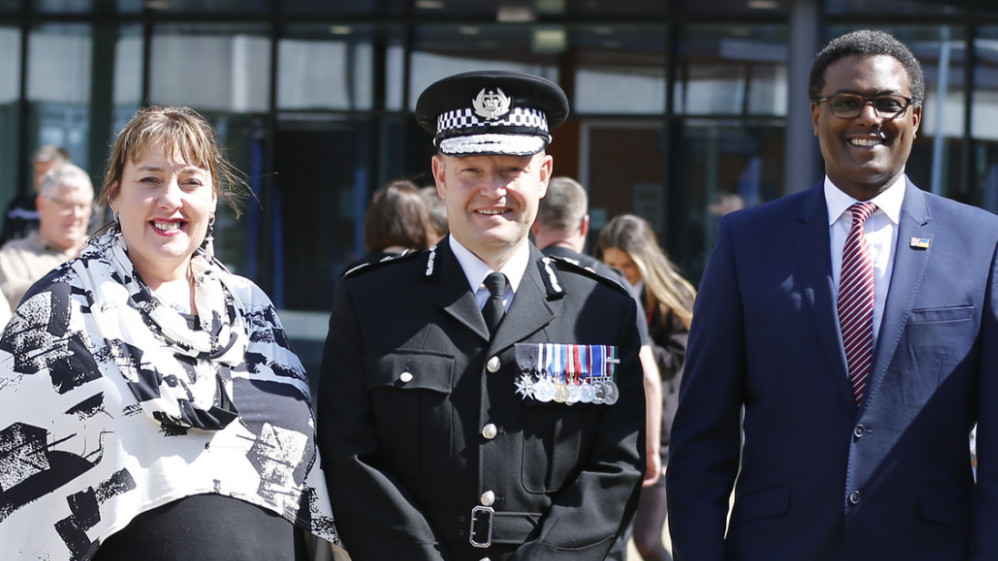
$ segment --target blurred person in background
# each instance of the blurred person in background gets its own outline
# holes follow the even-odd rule
[[[432,228],[429,209],[418,188],[410,182],[403,179],[391,182],[375,191],[365,216],[364,229],[365,257],[348,266],[348,271],[357,266],[393,258],[415,250],[426,249],[430,244]]]
[[[25,237],[32,231],[39,227],[39,218],[36,206],[36,199],[41,185],[42,179],[48,171],[60,164],[71,163],[71,159],[68,153],[64,148],[53,145],[43,145],[34,154],[32,158],[33,186],[32,192],[22,196],[15,197],[9,204],[4,214],[3,223],[0,233],[0,246],[11,240]]]
[[[696,292],[692,285],[681,276],[658,244],[655,233],[648,222],[637,216],[625,214],[615,217],[602,228],[597,238],[595,254],[607,265],[622,272],[632,292],[638,295],[643,305],[652,347],[662,380],[662,403],[661,450],[662,465],[667,469],[671,426],[678,405],[679,387],[682,376],[687,340]],[[633,540],[638,551],[644,561],[671,561],[672,557],[662,543],[662,533],[667,514],[667,500],[664,476],[653,486],[643,488],[639,505],[633,526]]]
[[[11,309],[15,309],[31,285],[60,264],[79,255],[84,244],[93,207],[93,187],[89,176],[84,170],[73,164],[63,163],[47,172],[42,179],[36,199],[39,221],[39,228],[30,232],[26,237],[9,241],[0,248],[0,287]]]

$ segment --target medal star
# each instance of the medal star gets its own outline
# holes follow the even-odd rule
[[[534,380],[528,374],[522,374],[517,382],[515,383],[517,388],[516,393],[521,395],[522,399],[533,398],[534,388]]]

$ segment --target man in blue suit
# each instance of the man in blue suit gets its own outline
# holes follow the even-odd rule
[[[672,451],[667,475],[670,529],[678,561],[886,561],[981,561],[998,559],[998,493],[993,455],[998,443],[998,386],[998,262],[998,217],[918,190],[903,173],[921,120],[925,86],[920,65],[905,45],[882,31],[858,31],[835,39],[819,53],[812,68],[809,91],[814,128],[826,166],[826,179],[812,189],[720,218],[717,244],[703,277],[694,314],[680,403],[671,436]],[[869,282],[871,313],[853,313],[847,300]],[[969,431],[977,423],[978,472],[976,485],[968,451]],[[857,201],[876,205],[865,223],[850,210]]]

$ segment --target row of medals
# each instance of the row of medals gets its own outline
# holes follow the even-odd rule
[[[524,399],[531,398],[541,402],[552,402],[563,403],[571,405],[578,402],[611,405],[617,402],[620,394],[616,384],[610,379],[590,378],[567,383],[563,380],[543,375],[537,376],[524,372],[516,383],[518,393],[522,395]]]

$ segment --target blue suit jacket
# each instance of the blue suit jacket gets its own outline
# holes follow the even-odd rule
[[[998,488],[993,458],[998,430],[998,301],[995,294],[998,217],[924,192],[908,181],[899,224],[893,274],[876,346],[870,381],[860,407],[852,398],[836,311],[836,294],[832,283],[827,210],[821,186],[721,218],[717,245],[706,269],[696,304],[680,401],[671,436],[672,454],[668,468],[669,520],[677,560],[684,561],[777,561],[998,560]],[[975,484],[968,449],[968,432],[978,422],[979,483]],[[736,491],[728,525],[731,489]]]

